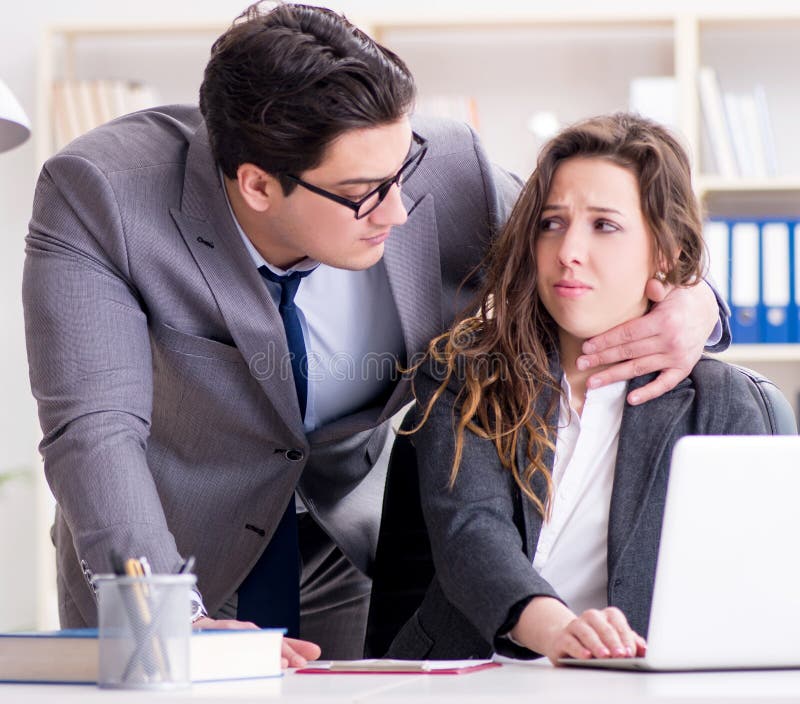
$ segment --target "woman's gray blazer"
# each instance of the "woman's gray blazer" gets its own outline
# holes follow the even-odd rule
[[[420,607],[397,635],[387,655],[392,657],[440,659],[486,657],[493,651],[525,658],[535,654],[503,638],[531,597],[539,595],[559,596],[532,566],[542,521],[534,505],[521,494],[508,471],[501,466],[493,444],[470,433],[466,434],[463,458],[454,489],[447,489],[454,447],[453,408],[457,388],[449,387],[435,406],[428,421],[415,436],[422,507],[428,530],[436,573]],[[752,380],[736,368],[716,360],[701,359],[688,378],[660,398],[640,406],[624,406],[610,509],[608,536],[608,603],[623,610],[632,628],[646,637],[670,460],[674,444],[681,436],[697,434],[769,434],[760,396]],[[422,372],[415,381],[420,400],[427,400],[440,383]],[[643,386],[655,377],[648,375],[629,381],[629,390]],[[545,495],[542,481],[534,484],[538,496]],[[537,404],[542,412],[548,401],[544,397]]]

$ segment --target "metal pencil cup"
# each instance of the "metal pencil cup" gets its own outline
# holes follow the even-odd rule
[[[97,578],[99,627],[99,663],[98,686],[106,688],[155,689],[171,689],[187,687],[191,685],[190,664],[191,613],[190,592],[197,579],[193,574],[155,575],[144,577],[110,576]]]

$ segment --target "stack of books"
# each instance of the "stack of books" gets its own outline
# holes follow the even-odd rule
[[[157,105],[159,101],[153,88],[145,84],[121,80],[107,79],[78,80],[74,79],[60,79],[53,82],[52,111],[55,147],[60,149],[80,135],[119,116]]]
[[[97,682],[99,661],[99,642],[97,629],[74,629],[58,631],[0,634],[0,681],[12,682],[59,683],[76,683],[93,684]],[[257,630],[203,630],[194,632],[190,640],[190,672],[192,682],[273,677],[281,675],[281,646],[283,630],[274,629]]]

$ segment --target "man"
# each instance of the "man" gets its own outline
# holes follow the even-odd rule
[[[263,13],[254,5],[214,45],[201,89],[200,106],[153,109],[123,118],[79,138],[45,165],[35,194],[23,286],[31,382],[39,405],[46,476],[59,504],[53,534],[57,549],[60,618],[64,626],[93,625],[97,620],[90,576],[110,569],[110,553],[147,557],[156,573],[175,571],[188,553],[197,556],[196,624],[216,627],[289,626],[289,633],[320,643],[327,658],[360,656],[369,596],[368,570],[376,541],[390,419],[408,399],[408,385],[396,373],[468,303],[473,286],[460,284],[473,271],[518,192],[518,182],[491,166],[468,128],[435,121],[408,121],[415,92],[404,63],[329,10],[288,4]],[[718,314],[712,292],[672,292],[652,316],[601,339],[589,364],[638,357],[603,374],[602,382],[662,368],[661,391],[687,374]],[[310,642],[287,640],[284,660],[293,666],[319,654]]]

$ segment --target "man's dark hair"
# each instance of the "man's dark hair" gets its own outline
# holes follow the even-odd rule
[[[314,168],[322,162],[327,145],[350,129],[379,126],[396,121],[411,110],[415,93],[414,81],[406,65],[395,54],[381,46],[340,15],[328,9],[298,4],[280,4],[263,13],[259,1],[247,8],[214,43],[200,90],[200,108],[207,125],[212,151],[226,177],[236,178],[237,167],[243,163],[253,163],[279,179],[286,194],[296,186],[283,176]]]

